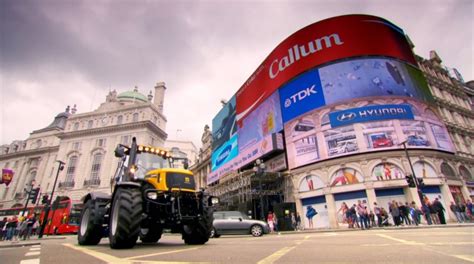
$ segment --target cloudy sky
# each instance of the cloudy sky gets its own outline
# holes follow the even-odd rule
[[[457,68],[466,81],[473,80],[473,47],[474,9],[472,0],[426,0],[320,1],[270,1],[228,0],[186,1],[158,0],[72,1],[46,0],[42,1],[0,0],[0,144],[9,144],[12,140],[25,140],[32,131],[49,125],[55,116],[69,105],[77,104],[78,113],[88,112],[96,109],[111,89],[121,92],[132,89],[136,85],[145,96],[158,81],[164,81],[167,87],[164,112],[168,119],[167,129],[168,139],[192,140],[199,149],[204,125],[211,124],[212,119],[221,107],[220,100],[230,98],[272,50],[289,35],[310,24],[330,17],[353,13],[377,15],[387,19],[404,29],[414,43],[416,54],[426,58],[431,50],[436,50],[446,66]]]

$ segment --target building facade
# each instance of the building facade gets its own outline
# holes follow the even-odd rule
[[[95,111],[83,113],[77,113],[76,105],[72,108],[67,108],[65,112],[58,114],[50,125],[45,128],[33,131],[25,141],[15,141],[8,145],[0,145],[0,168],[14,171],[12,182],[8,186],[0,184],[0,208],[4,209],[13,207],[24,206],[26,201],[26,195],[24,188],[29,189],[33,180],[36,187],[41,187],[41,194],[50,194],[58,171],[58,160],[65,162],[65,169],[59,172],[56,186],[55,195],[66,196],[73,200],[78,200],[86,194],[92,191],[111,192],[110,183],[119,162],[113,156],[113,152],[117,144],[131,144],[132,137],[136,137],[139,144],[162,147],[166,146],[172,148],[182,156],[195,156],[196,150],[192,149],[193,145],[183,142],[175,146],[173,142],[165,143],[167,138],[166,127],[167,120],[163,113],[164,97],[166,88],[164,82],[158,82],[154,88],[154,97],[151,91],[148,97],[139,92],[137,87],[133,90],[119,93],[112,91],[106,96],[106,100]],[[187,145],[184,151],[179,150],[183,145]]]
[[[472,103],[472,82],[465,83],[458,72],[444,67],[439,56],[433,50],[428,59],[413,55],[413,46],[403,32],[394,25],[390,28],[380,28],[391,23],[380,18],[369,16],[371,20],[384,22],[368,26],[360,21],[367,21],[367,16],[349,15],[322,21],[306,27],[290,36],[275,49],[236,94],[236,103],[221,110],[213,121],[213,137],[220,141],[212,150],[211,160],[201,159],[213,168],[207,177],[207,184],[211,192],[223,198],[224,203],[229,209],[252,210],[255,217],[260,215],[254,211],[277,210],[281,204],[294,203],[295,210],[301,215],[305,226],[309,227],[310,219],[305,218],[308,208],[315,208],[319,213],[312,220],[314,228],[339,228],[345,226],[343,204],[350,206],[361,201],[373,212],[375,202],[389,212],[389,202],[423,204],[416,188],[409,188],[406,177],[414,176],[423,180],[424,185],[421,189],[425,201],[439,199],[446,209],[447,220],[456,219],[449,209],[450,202],[463,202],[472,198],[474,175],[474,150],[472,144],[474,134]],[[380,33],[377,42],[383,41],[386,45],[377,50],[352,49],[351,45],[367,48],[364,38],[350,39],[354,35],[363,36],[376,31]],[[235,107],[238,125],[238,154],[229,155],[236,139],[226,126]],[[305,38],[322,28],[330,28],[336,33],[305,42]],[[264,135],[279,134],[283,131],[285,139],[284,149]],[[344,26],[347,22],[357,34],[345,34]],[[265,164],[262,174],[256,161]],[[303,56],[315,56],[301,62]],[[196,165],[202,169],[206,164]],[[270,94],[279,92],[279,97]],[[397,46],[395,50],[385,48]],[[280,78],[282,71],[287,73]]]

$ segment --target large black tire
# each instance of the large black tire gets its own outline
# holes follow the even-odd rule
[[[203,215],[200,220],[199,220],[194,223],[189,225],[185,225],[183,228],[182,238],[186,244],[193,245],[197,245],[204,244],[208,241],[212,231],[213,227],[213,214],[211,208],[205,206],[204,210]]]
[[[110,216],[109,233],[110,248],[115,249],[132,248],[136,243],[139,234],[142,215],[142,200],[141,191],[137,188],[119,188],[114,195]]]
[[[140,240],[144,243],[156,243],[161,238],[162,234],[163,231],[161,227],[150,227],[146,228],[142,227],[141,229],[140,227],[140,235],[139,233]]]
[[[94,219],[99,216],[94,207],[94,204],[92,200],[88,200],[85,204],[81,214],[80,226],[78,232],[78,241],[79,245],[97,245],[100,241],[102,237],[102,224],[94,224]]]

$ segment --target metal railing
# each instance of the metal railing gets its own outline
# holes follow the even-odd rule
[[[68,181],[64,182],[59,182],[58,187],[59,188],[71,188],[75,186],[75,182],[73,181]]]
[[[83,184],[83,186],[87,187],[88,186],[100,186],[101,181],[99,180],[101,179],[88,179],[90,180],[85,180]]]

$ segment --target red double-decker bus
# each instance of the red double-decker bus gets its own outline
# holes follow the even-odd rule
[[[58,200],[54,202],[50,211],[47,224],[44,230],[44,234],[73,234],[78,232],[80,222],[80,215],[82,208],[82,203],[79,201],[73,201],[69,198],[63,196],[58,198]],[[14,207],[16,208],[4,209],[0,209],[0,219],[13,217],[15,216],[19,217],[24,215],[24,207]],[[45,211],[43,205],[36,206],[31,206],[27,207],[26,212],[27,217],[35,214],[40,222],[41,224],[44,220]]]

